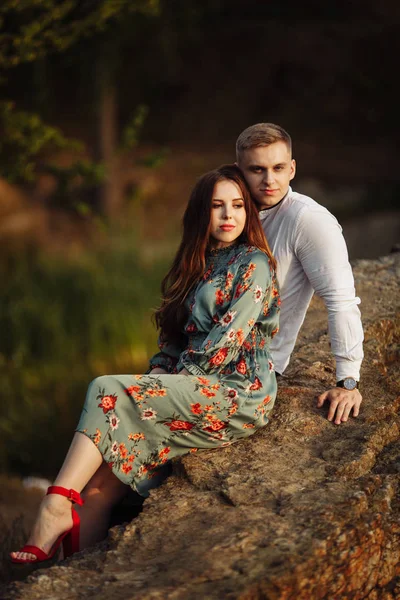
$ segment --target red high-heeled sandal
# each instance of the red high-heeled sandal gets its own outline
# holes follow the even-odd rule
[[[26,545],[19,551],[32,554],[37,558],[33,558],[26,559],[11,557],[12,562],[23,564],[41,562],[49,560],[53,558],[61,543],[63,543],[64,558],[68,557],[79,550],[80,517],[72,506],[71,510],[73,521],[73,525],[71,529],[61,534],[47,555],[41,548],[31,545]],[[57,494],[68,498],[74,504],[83,505],[83,501],[79,493],[72,489],[69,490],[63,487],[57,486],[50,486],[47,491],[47,494]]]

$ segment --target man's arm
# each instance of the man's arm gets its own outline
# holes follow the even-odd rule
[[[363,357],[363,331],[360,312],[358,308],[360,300],[355,293],[353,273],[348,258],[347,248],[339,224],[331,214],[323,209],[305,210],[299,215],[295,231],[295,252],[314,290],[323,299],[328,311],[328,323],[331,346],[336,362],[336,380],[340,381],[347,377],[352,377],[358,381],[360,377],[360,369]],[[362,397],[358,389],[350,390],[336,387],[318,396],[318,406],[321,407],[327,399],[330,403],[328,418],[338,424],[347,420],[352,410],[354,416],[358,416]]]

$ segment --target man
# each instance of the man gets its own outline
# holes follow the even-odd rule
[[[271,346],[276,372],[281,375],[287,366],[299,331],[314,292],[323,299],[327,308],[331,348],[336,360],[336,387],[318,396],[318,407],[322,406],[327,399],[330,403],[328,419],[338,424],[347,421],[351,412],[357,417],[362,399],[358,386],[363,353],[363,332],[359,307],[360,300],[355,294],[353,274],[341,228],[334,216],[325,208],[307,196],[294,192],[289,184],[296,174],[296,164],[292,156],[291,136],[279,126],[271,123],[260,123],[249,127],[240,134],[236,143],[237,163],[246,178],[254,199],[260,210],[260,216],[267,239],[278,264],[277,275],[280,286],[281,301],[280,332],[274,339]]]

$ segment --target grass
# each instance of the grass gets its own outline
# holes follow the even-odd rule
[[[82,252],[76,257],[47,256],[43,251],[13,255],[0,264],[2,283],[0,291],[0,373],[2,384],[0,390],[0,471],[14,474],[45,476],[51,478],[57,471],[67,448],[78,419],[88,384],[96,376],[108,373],[141,373],[147,368],[148,360],[156,349],[156,330],[151,320],[152,310],[159,302],[161,279],[166,270],[169,257],[144,259],[144,254],[130,238],[116,238],[106,247]]]

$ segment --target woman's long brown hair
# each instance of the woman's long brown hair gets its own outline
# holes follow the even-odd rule
[[[264,234],[256,207],[251,197],[250,191],[239,167],[228,164],[206,173],[200,177],[193,189],[183,217],[183,236],[179,247],[170,269],[162,281],[161,287],[162,293],[162,303],[155,313],[156,326],[160,329],[162,339],[178,342],[182,342],[184,338],[182,331],[187,314],[184,303],[192,287],[199,282],[205,272],[206,253],[210,240],[210,230],[212,199],[215,186],[221,180],[233,181],[239,188],[243,197],[246,214],[246,221],[244,229],[237,242],[244,242],[256,247],[265,253],[275,270],[276,263]]]

